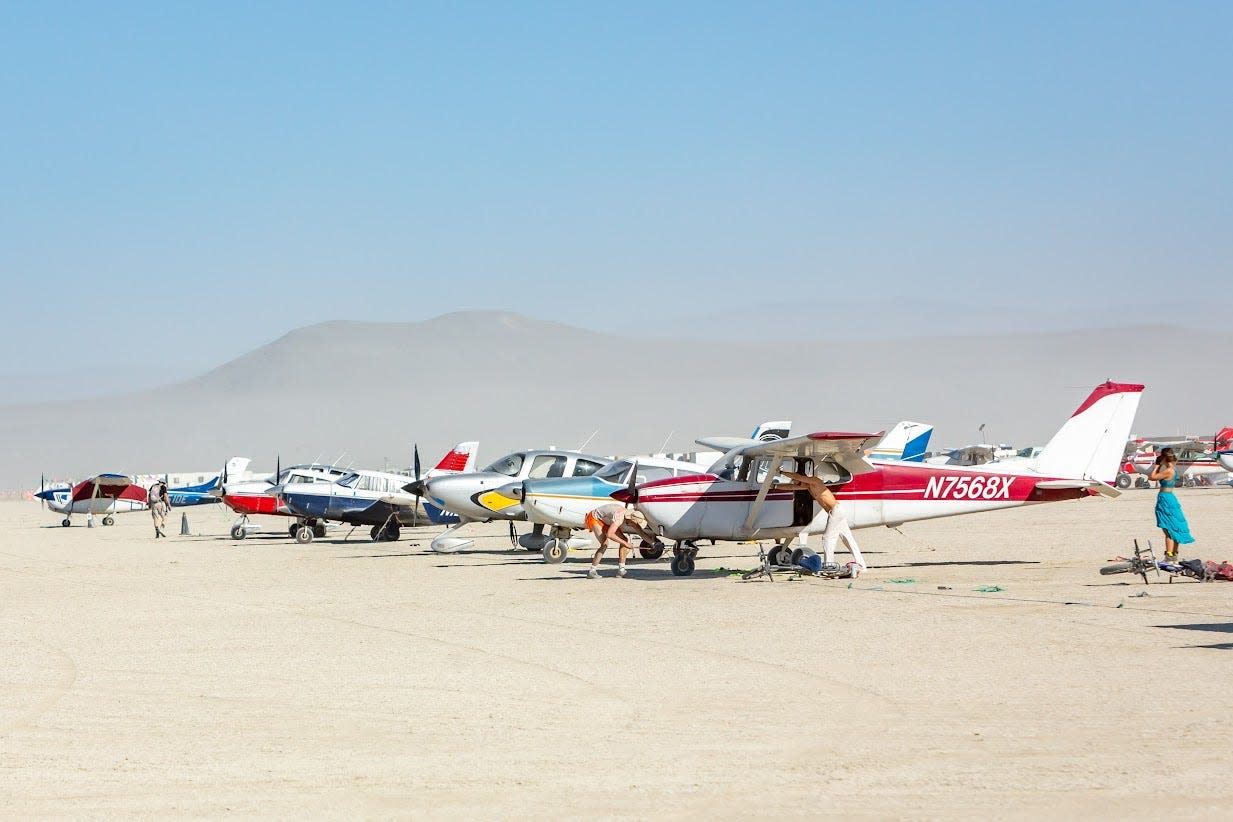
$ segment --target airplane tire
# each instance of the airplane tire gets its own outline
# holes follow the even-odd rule
[[[771,566],[778,566],[787,564],[785,555],[788,553],[786,547],[782,545],[777,545],[772,548],[768,554],[768,561]]]
[[[384,529],[383,536],[384,541],[397,542],[400,538],[400,530],[399,526],[395,525]]]
[[[316,538],[324,538],[326,534],[326,529],[324,524],[316,524],[312,526],[313,536]]]
[[[380,540],[380,530],[379,526],[373,526],[370,531],[370,536],[371,540],[375,542]]]
[[[288,532],[290,537],[295,538],[297,535],[298,531],[301,526],[299,523],[294,523],[288,527]]]
[[[674,576],[688,576],[692,574],[694,570],[694,562],[692,558],[688,556],[684,556],[679,558],[674,558],[671,563],[671,569]]]
[[[296,542],[302,544],[307,544],[312,542],[314,534],[312,528],[308,526],[302,526],[296,531],[295,538]]]
[[[237,524],[232,527],[230,532],[232,540],[242,540],[246,538],[247,534],[247,530],[243,525]]]
[[[62,527],[69,527],[71,524],[71,520],[68,518],[66,518],[62,520]]]
[[[647,543],[644,539],[639,548],[639,553],[642,558],[649,560],[657,560],[662,557],[665,549],[662,543]]]
[[[568,546],[567,541],[553,538],[546,542],[542,549],[542,554],[544,561],[550,564],[558,564],[564,562],[568,554]]]
[[[102,519],[102,524],[105,526],[109,526],[114,525],[114,520],[112,516],[107,516]]]
[[[1126,490],[1131,488],[1133,484],[1133,480],[1128,474],[1119,474],[1116,480],[1116,487],[1122,490]]]

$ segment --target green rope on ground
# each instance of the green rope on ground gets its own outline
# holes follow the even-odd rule
[[[894,578],[886,580],[887,583],[898,584],[916,584],[916,580],[912,578]]]
[[[996,585],[990,585],[988,586],[982,586],[975,591],[984,593],[1001,592],[1006,590]]]

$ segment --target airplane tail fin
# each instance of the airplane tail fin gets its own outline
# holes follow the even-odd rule
[[[788,438],[790,434],[792,421],[766,421],[757,426],[751,435],[750,439],[763,442]]]
[[[457,443],[438,463],[435,467],[428,472],[427,476],[437,476],[442,474],[469,473],[474,472],[478,449],[478,441]]]
[[[870,452],[868,456],[875,458],[915,462],[923,462],[933,430],[933,425],[905,420],[900,422],[890,429]]]
[[[1047,444],[1035,460],[1034,467],[1038,472],[1052,476],[1094,480],[1110,483],[1115,480],[1141,397],[1144,385],[1106,382],[1097,386]]]

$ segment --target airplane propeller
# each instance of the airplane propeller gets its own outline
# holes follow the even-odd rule
[[[627,504],[632,505],[636,505],[638,501],[637,479],[638,473],[638,465],[636,459],[631,469],[627,488],[628,496]]]
[[[417,497],[423,497],[425,492],[425,485],[421,477],[421,463],[418,448],[418,443],[414,444],[413,459],[413,466],[414,480],[403,487],[404,490]]]
[[[41,507],[44,511],[46,508],[46,500],[43,495],[45,492],[45,474],[41,474],[40,481],[40,493],[39,497],[40,499]]]

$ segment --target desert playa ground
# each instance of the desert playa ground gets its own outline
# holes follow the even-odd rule
[[[0,502],[0,778],[5,816],[554,816],[669,817],[838,814],[863,817],[1228,817],[1233,756],[1228,730],[1233,661],[1233,583],[1144,584],[1130,576],[1100,577],[1097,569],[1136,538],[1154,537],[1151,491],[860,533],[873,569],[857,581],[743,581],[717,569],[750,568],[754,545],[705,550],[695,577],[674,578],[665,561],[637,563],[629,579],[586,580],[582,554],[557,567],[510,547],[503,526],[481,526],[476,551],[449,557],[430,554],[427,528],[394,545],[339,532],[305,547],[276,534],[234,543],[221,510],[190,510],[193,536],[154,542],[146,514],[124,515],[113,528],[64,528],[32,502]],[[1202,558],[1233,559],[1227,534],[1233,489],[1182,491]]]

